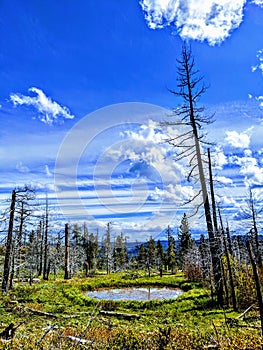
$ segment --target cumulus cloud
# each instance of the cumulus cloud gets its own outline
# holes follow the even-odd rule
[[[253,0],[252,3],[254,3],[259,6],[263,7],[263,0]]]
[[[233,180],[224,176],[217,176],[216,175],[215,180],[224,185],[232,185],[233,181]]]
[[[183,0],[141,0],[140,3],[145,15],[145,18],[150,29],[163,28],[170,25],[175,26],[179,35],[184,39],[191,39],[203,41],[207,41],[211,45],[219,44],[225,40],[230,35],[231,31],[239,27],[243,18],[243,8],[247,0]],[[258,5],[262,4],[262,1],[256,0],[255,1]]]
[[[243,132],[239,133],[236,131],[226,131],[226,134],[225,141],[233,147],[238,148],[248,148],[250,143],[250,139],[251,135],[250,134],[253,127],[252,127],[247,130]]]
[[[213,160],[214,164],[213,165],[215,169],[220,170],[227,164],[227,158],[223,151],[221,146],[215,146],[213,156]]]
[[[150,171],[155,179],[157,173],[162,177],[162,181],[166,183],[175,182],[179,181],[182,174],[181,164],[175,162],[171,154],[171,146],[163,141],[168,138],[164,130],[159,130],[159,124],[149,119],[145,124],[141,125],[139,129],[126,131],[120,135],[123,140],[117,143],[107,150],[106,157],[103,158],[102,167],[104,171],[106,163],[119,163],[128,160],[130,161],[129,166],[129,171],[135,174],[135,170],[140,171],[140,175],[143,172],[148,174],[148,178],[150,177],[149,173]]]
[[[228,206],[232,207],[236,207],[237,205],[237,203],[235,199],[231,196],[226,196],[224,195],[220,197],[217,197],[217,202],[220,206],[221,207],[228,207]]]
[[[50,97],[46,96],[44,92],[36,87],[29,88],[29,92],[36,94],[36,96],[27,96],[20,94],[11,94],[10,97],[11,101],[15,106],[24,105],[28,106],[32,106],[39,112],[38,118],[44,123],[50,125],[62,118],[63,119],[72,119],[75,117],[70,112],[68,108],[60,105],[55,101],[53,101]]]
[[[244,156],[236,156],[238,155],[233,156],[229,159],[231,163],[239,166],[240,168],[239,173],[244,176],[244,182],[247,187],[249,186],[256,185],[261,185],[263,181],[263,170],[258,161],[256,157],[253,157],[252,153],[249,149],[244,152]]]

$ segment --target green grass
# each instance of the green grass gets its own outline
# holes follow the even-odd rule
[[[227,321],[235,318],[239,315],[231,310],[217,309],[211,301],[209,291],[203,288],[197,283],[191,283],[185,280],[182,274],[150,277],[135,278],[124,273],[105,275],[101,274],[88,278],[77,278],[65,281],[61,280],[43,282],[30,286],[26,284],[16,284],[14,290],[7,295],[1,295],[0,302],[0,310],[1,318],[0,331],[12,322],[16,324],[24,322],[17,330],[14,339],[11,343],[2,344],[4,349],[63,349],[84,348],[78,344],[74,344],[67,336],[76,336],[93,342],[88,344],[86,348],[97,349],[150,349],[204,349],[207,345],[215,343],[220,344],[220,349],[261,349],[261,339],[259,329],[230,327]],[[184,293],[176,299],[139,302],[135,301],[98,301],[85,296],[83,292],[105,287],[166,286],[183,288]],[[120,317],[110,317],[100,314],[99,310],[117,311],[123,313],[134,313],[141,315],[139,319],[126,320]],[[33,314],[32,309],[48,313],[52,313],[55,317]],[[39,341],[50,326],[55,327],[43,339]],[[258,326],[258,320],[254,318],[253,325]],[[239,320],[238,324],[247,325]]]

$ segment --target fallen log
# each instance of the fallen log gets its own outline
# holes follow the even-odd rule
[[[80,315],[84,315],[91,316],[91,313],[89,312],[79,312],[81,313],[77,313],[72,315],[66,315],[64,314],[59,316],[66,319],[71,318],[76,318],[82,316]]]
[[[102,315],[108,316],[112,316],[121,317],[125,319],[130,320],[136,318],[134,319],[139,319],[140,317],[140,315],[138,314],[133,314],[117,312],[111,311],[101,310],[98,312]]]
[[[58,316],[52,313],[45,312],[29,308],[30,307],[26,307],[25,310],[31,312],[31,313],[36,315],[49,317],[58,318]]]

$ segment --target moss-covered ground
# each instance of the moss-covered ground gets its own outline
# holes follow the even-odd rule
[[[263,343],[260,334],[259,321],[256,311],[246,314],[244,318],[236,318],[242,313],[217,308],[211,299],[209,291],[203,288],[197,283],[186,282],[182,274],[148,277],[136,277],[123,273],[117,273],[108,275],[102,274],[86,278],[76,278],[65,281],[61,279],[37,282],[31,286],[27,283],[16,283],[13,290],[6,295],[0,295],[0,332],[11,323],[19,325],[12,339],[5,341],[0,339],[0,348],[7,349],[127,349],[133,350],[140,349],[215,349],[262,349]],[[176,299],[172,299],[160,301],[99,301],[85,296],[84,292],[104,287],[126,287],[143,285],[179,287],[184,290],[183,294]],[[117,312],[118,316],[101,314],[100,310]],[[126,318],[123,314],[134,314],[139,317]]]

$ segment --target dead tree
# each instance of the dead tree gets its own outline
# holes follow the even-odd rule
[[[257,265],[262,271],[262,260],[259,241],[258,226],[258,222],[257,224],[259,214],[261,214],[263,210],[263,208],[261,204],[260,206],[256,198],[256,194],[257,193],[253,192],[252,188],[249,188],[247,198],[244,202],[238,215],[241,219],[246,220],[249,231],[251,241],[251,245],[254,253],[255,255]]]
[[[256,286],[257,296],[260,314],[261,326],[261,337],[263,334],[263,306],[262,293],[261,288],[260,281],[257,268],[251,247],[249,240],[247,240],[246,243],[247,248],[251,262]]]
[[[22,257],[22,247],[26,245],[27,236],[25,227],[26,221],[31,216],[33,209],[29,204],[29,201],[35,198],[35,194],[31,192],[31,196],[27,195],[28,196],[22,196],[21,199],[18,197],[16,208],[17,214],[18,228],[17,233],[16,242],[14,242],[14,245],[16,249],[16,265],[17,263],[16,272],[16,278],[20,279],[20,268],[23,260]]]
[[[45,218],[44,237],[44,252],[43,271],[43,278],[44,280],[48,280],[49,269],[48,268],[48,227],[49,221],[48,223],[49,218],[48,205],[48,197],[46,194],[46,203],[45,214]]]
[[[221,215],[220,208],[218,208],[219,217],[221,226],[222,235],[225,253],[227,265],[227,267],[229,275],[229,280],[231,292],[232,303],[234,311],[237,311],[237,302],[234,284],[234,280],[232,268],[230,258],[231,255],[232,257],[232,249],[231,247],[231,252],[228,248],[233,246],[231,244],[227,244],[227,239],[231,240],[230,239],[229,228],[227,227],[228,232],[227,234],[227,238],[226,240],[226,236]]]
[[[12,244],[13,236],[13,228],[15,211],[16,197],[16,192],[14,189],[12,192],[12,196],[10,208],[9,221],[8,231],[7,235],[6,246],[5,256],[4,265],[4,270],[2,284],[2,291],[5,293],[9,292],[8,291],[8,282],[10,269]]]
[[[2,282],[2,291],[5,293],[9,292],[8,291],[8,283],[10,275],[10,270],[12,259],[13,232],[14,227],[15,213],[17,203],[24,200],[31,199],[35,198],[35,191],[29,187],[25,186],[22,188],[13,189],[12,194],[10,207],[9,218],[9,222],[6,243],[6,247],[4,265],[4,270]],[[11,280],[11,284],[12,286],[12,282]]]
[[[249,215],[252,220],[253,229],[251,230],[250,231],[252,236],[254,240],[254,244],[255,248],[254,248],[256,256],[256,261],[259,268],[262,269],[262,261],[261,254],[259,246],[258,230],[257,225],[257,215],[263,210],[261,209],[258,211],[256,210],[255,205],[255,199],[251,188],[249,188],[249,196],[248,207],[250,211],[250,215]]]
[[[218,245],[215,237],[209,201],[203,162],[201,143],[205,143],[203,139],[204,135],[198,132],[204,125],[212,123],[212,117],[203,115],[204,108],[196,106],[199,99],[206,91],[206,87],[202,83],[203,78],[199,76],[199,72],[195,67],[195,62],[191,50],[185,44],[182,49],[182,58],[177,60],[178,65],[177,74],[178,72],[177,83],[178,91],[171,91],[174,95],[179,97],[183,100],[183,104],[174,110],[174,116],[178,119],[174,122],[164,122],[163,125],[186,126],[186,131],[174,138],[169,139],[166,141],[177,149],[176,158],[178,160],[188,158],[191,169],[188,176],[189,181],[192,177],[199,181],[201,188],[199,193],[201,196],[201,203],[199,206],[203,205],[205,213],[206,222],[210,245],[213,271],[214,278],[217,295],[217,300],[220,306],[223,304],[223,296],[222,279],[220,267],[220,258],[218,255]]]
[[[69,266],[69,228],[68,224],[65,224],[65,254],[64,275],[64,279],[70,279]]]
[[[44,218],[42,218],[39,222],[37,229],[37,266],[38,276],[39,278],[42,274],[43,268],[43,255],[44,237],[43,231],[44,223]]]

